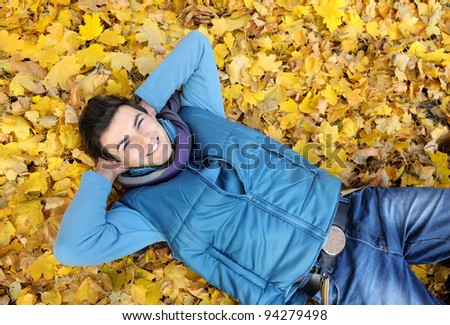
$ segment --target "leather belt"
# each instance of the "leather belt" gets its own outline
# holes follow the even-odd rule
[[[345,246],[346,242],[345,230],[346,226],[349,207],[348,199],[342,198],[339,202],[335,218],[332,225],[326,242],[319,255],[316,266],[314,266],[310,272],[310,276],[308,280],[299,290],[306,294],[312,298],[320,291],[322,291],[322,300],[323,304],[326,304],[328,299],[327,294],[328,288],[324,288],[324,286],[328,286],[329,277],[329,269],[334,265],[336,257],[342,252]]]

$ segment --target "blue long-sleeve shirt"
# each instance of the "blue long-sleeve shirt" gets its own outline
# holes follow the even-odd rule
[[[103,176],[93,171],[89,171],[83,174],[78,191],[65,213],[63,217],[54,247],[54,255],[61,263],[69,265],[94,265],[120,258],[156,242],[164,241],[164,237],[151,223],[147,218],[129,207],[117,202],[107,211],[106,204],[113,185]],[[174,91],[182,87],[181,106],[199,107],[225,118],[220,85],[214,57],[211,47],[206,37],[198,31],[192,31],[181,41],[136,91],[136,95],[152,106],[159,112],[165,104]]]

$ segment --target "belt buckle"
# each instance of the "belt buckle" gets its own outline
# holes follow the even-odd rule
[[[345,246],[346,242],[346,237],[344,232],[340,227],[336,225],[332,225],[326,242],[323,248],[323,251],[327,254],[331,256],[336,256],[341,253]]]

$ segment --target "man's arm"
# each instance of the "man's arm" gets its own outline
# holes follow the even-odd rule
[[[212,48],[207,38],[200,31],[192,31],[180,41],[180,42],[165,59],[151,74],[137,90],[136,95],[159,112],[173,93],[182,86],[181,106],[188,106],[199,107],[210,111],[222,117],[225,117],[220,83],[216,64]]]
[[[110,210],[106,212],[106,203],[112,187],[112,183],[98,172],[89,171],[83,174],[79,190],[66,211],[60,226],[54,247],[54,254],[58,261],[64,264],[77,266],[96,265],[123,257],[139,250],[151,244],[164,240],[162,236],[143,215],[117,202]]]

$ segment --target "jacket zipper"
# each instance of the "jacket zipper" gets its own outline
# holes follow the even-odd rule
[[[256,196],[250,195],[252,194],[247,194],[247,198],[259,207],[271,213],[280,219],[298,228],[300,228],[320,240],[322,240],[326,237],[326,233],[306,222],[300,219],[293,217],[285,212],[284,210],[278,209],[269,204],[264,200]]]

